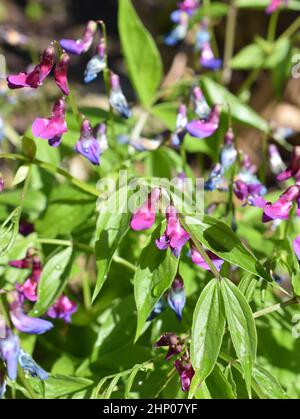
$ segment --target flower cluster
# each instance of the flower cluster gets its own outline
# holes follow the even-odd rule
[[[42,264],[38,255],[34,249],[29,248],[24,259],[10,261],[9,265],[15,268],[29,271],[29,277],[22,284],[18,283],[15,286],[15,290],[11,291],[7,294],[7,298],[9,305],[9,319],[12,326],[19,332],[35,335],[39,335],[45,333],[53,328],[53,324],[45,319],[31,316],[28,312],[32,303],[37,301],[38,297],[38,286],[42,272]],[[0,399],[4,395],[6,387],[6,374],[10,380],[17,380],[18,363],[24,371],[34,377],[38,377],[42,380],[48,379],[48,374],[34,362],[31,356],[22,350],[18,336],[13,331],[10,324],[0,323],[0,330],[5,332],[3,337],[0,333],[0,358],[5,363],[6,369],[1,369],[0,378]],[[69,299],[66,295],[61,295],[58,299],[47,311],[47,316],[54,319],[57,318],[62,319],[68,324],[71,320],[71,316],[77,309],[77,304]]]
[[[180,377],[182,391],[188,391],[190,387],[192,379],[195,373],[190,360],[189,353],[187,349],[185,340],[172,333],[167,333],[169,334],[162,335],[158,341],[154,345],[154,347],[168,347],[168,351],[166,356],[166,360],[170,359],[174,356],[180,355],[174,362],[174,366]]]
[[[86,53],[92,45],[97,33],[98,23],[103,26],[102,22],[89,21],[86,27],[82,38],[77,40],[67,39],[62,39],[59,44],[55,41],[46,48],[41,57],[40,63],[33,68],[30,72],[22,72],[17,75],[11,75],[7,77],[8,86],[11,90],[26,87],[33,88],[37,88],[41,86],[50,73],[55,63],[54,76],[57,85],[66,97],[70,94],[67,77],[68,66],[71,58],[68,54],[78,55]],[[107,69],[106,41],[104,37],[100,35],[100,39],[96,51],[96,55],[91,58],[87,64],[84,76],[85,83],[89,83],[96,79],[98,75],[106,69],[110,75],[109,90],[109,101],[111,108],[124,118],[129,118],[131,115],[131,111],[121,88],[120,83],[119,76],[111,72]],[[47,140],[49,145],[53,147],[59,146],[63,136],[68,130],[66,119],[66,109],[65,96],[54,102],[51,118],[37,118],[33,123],[32,128],[32,132],[35,137]],[[81,119],[81,135],[75,146],[75,150],[89,160],[93,165],[100,165],[100,154],[107,149],[106,130],[106,125],[102,122],[93,133],[89,120],[83,119],[81,113],[76,116]]]

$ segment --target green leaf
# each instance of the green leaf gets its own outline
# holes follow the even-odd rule
[[[14,177],[12,184],[12,186],[15,186],[23,182],[26,178],[29,172],[29,166],[27,165],[23,165],[19,167]]]
[[[256,44],[252,44],[247,46],[242,49],[235,55],[231,61],[231,68],[235,70],[242,70],[257,69],[262,67],[264,61],[265,55],[261,48]]]
[[[245,297],[248,302],[252,302],[251,301],[253,298],[254,293],[258,283],[256,279],[254,278],[252,274],[246,274],[241,280],[238,286],[238,287],[242,293]]]
[[[68,247],[51,258],[45,265],[42,272],[38,287],[38,299],[31,312],[31,315],[38,316],[44,314],[47,310],[55,301],[61,293],[65,285],[65,281],[62,277],[67,266],[70,260],[72,253],[72,247]]]
[[[137,309],[137,320],[136,341],[141,333],[147,319],[156,303],[162,296],[167,289],[169,289],[176,275],[178,264],[178,260],[172,253],[170,249],[163,251],[158,249],[154,241],[161,236],[165,228],[165,223],[162,223],[162,225],[158,226],[151,236],[148,244],[142,251],[134,278],[134,292]]]
[[[236,286],[228,279],[224,278],[221,282],[221,288],[229,330],[235,351],[242,366],[249,396],[251,396],[251,389],[252,371],[256,356],[257,346],[257,333],[252,311],[246,299]]]
[[[289,398],[286,393],[277,380],[269,371],[262,367],[256,364],[253,369],[253,378],[262,391],[268,399],[287,399]]]
[[[191,359],[194,369],[197,370],[197,379],[200,385],[211,372],[215,366],[222,342],[225,326],[225,314],[222,299],[220,293],[220,285],[218,280],[213,279],[206,285],[199,298],[194,312],[192,330],[191,353]]]
[[[231,114],[234,119],[244,124],[246,124],[256,128],[261,131],[267,133],[269,132],[269,127],[266,121],[257,114],[254,110],[244,103],[231,93],[225,88],[207,77],[201,77],[201,85],[204,92],[206,98],[211,105],[216,103],[223,104],[223,112],[228,113],[228,108],[227,104],[230,106]]]
[[[45,382],[46,399],[50,398],[48,399],[63,397],[80,391],[89,388],[94,382],[85,378],[68,376],[62,375],[55,375],[49,377]]]
[[[105,201],[101,203],[101,208],[99,208],[99,214],[96,231],[96,239],[95,248],[97,263],[97,279],[92,301],[94,301],[101,289],[105,281],[111,264],[112,258],[120,242],[128,230],[130,219],[130,214],[127,208],[127,187],[119,189],[119,190]]]
[[[265,9],[270,4],[270,0],[235,0],[235,3],[237,7],[242,8],[244,8]],[[300,10],[300,5],[298,0],[289,0],[288,6],[283,5],[282,10],[288,9],[291,10]]]
[[[232,264],[238,266],[255,275],[270,280],[269,276],[262,265],[256,258],[243,244],[237,235],[224,223],[210,216],[204,216],[202,220],[195,219],[192,217],[185,217],[185,227],[193,239],[193,236],[217,255]]]
[[[25,136],[25,137],[22,138],[22,150],[25,156],[32,160],[34,159],[36,155],[37,149],[35,142],[30,138]]]
[[[137,14],[130,0],[119,0],[119,16],[118,20],[120,36],[123,50],[125,57],[130,77],[134,87],[143,105],[148,106],[153,102],[155,94],[162,78],[162,64],[159,52],[150,34],[146,29]]]
[[[140,365],[136,365],[132,370],[126,382],[125,389],[125,399],[130,399],[130,392],[133,385],[135,379],[137,375],[141,368],[141,366]]]
[[[7,253],[12,247],[17,237],[19,228],[20,211],[20,207],[17,207],[7,218],[2,224],[0,228],[0,257],[1,257]]]
[[[196,392],[196,398],[207,399],[236,399],[232,386],[218,364],[216,364],[212,372],[206,380],[205,383],[204,393],[201,388]]]

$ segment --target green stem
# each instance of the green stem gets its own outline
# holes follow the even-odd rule
[[[67,99],[70,106],[73,114],[77,122],[79,129],[81,128],[82,120],[83,120],[83,116],[79,110],[73,95],[72,91],[70,89]]]
[[[268,42],[273,44],[275,40],[276,36],[277,25],[280,11],[278,9],[276,12],[271,15],[269,25],[267,38]]]
[[[37,395],[35,393],[30,383],[26,378],[24,373],[21,367],[19,367],[18,371],[18,375],[20,379],[20,380],[27,391],[31,399],[38,399]]]
[[[128,268],[130,270],[134,272],[136,271],[136,266],[131,263],[125,259],[119,256],[114,255],[116,256],[113,257],[113,261],[116,263]]]
[[[62,246],[71,247],[77,247],[77,248],[85,251],[88,253],[94,253],[94,248],[86,244],[69,240],[49,239],[38,238],[38,239],[34,240],[38,243],[45,244]]]
[[[242,85],[237,94],[239,96],[246,91],[250,89],[252,85],[255,81],[261,70],[262,69],[253,69],[249,74],[246,80],[245,81]]]
[[[298,17],[290,26],[286,31],[282,33],[278,39],[279,40],[283,39],[284,38],[288,38],[288,39],[292,37],[296,31],[300,28],[300,17]]]
[[[235,5],[235,1],[231,0],[228,15],[226,26],[225,44],[224,57],[224,63],[223,76],[222,76],[224,84],[229,84],[231,80],[232,71],[231,70],[230,62],[232,58],[234,50],[234,44],[235,34],[237,15],[237,8]]]
[[[293,298],[281,303],[276,304],[261,310],[254,313],[253,312],[253,316],[255,319],[269,314],[280,310],[281,309],[287,306],[300,303],[298,298],[297,297],[293,297]]]

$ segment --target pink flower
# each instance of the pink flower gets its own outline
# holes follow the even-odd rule
[[[77,304],[69,299],[66,295],[61,295],[57,301],[53,304],[53,306],[48,309],[47,314],[49,317],[63,319],[66,323],[70,323],[71,321],[71,316],[77,309]]]
[[[49,74],[53,66],[54,62],[54,47],[50,44],[42,54],[41,62],[29,73],[22,72],[17,75],[11,75],[7,77],[8,84],[9,89],[16,89],[24,87],[38,88],[44,81]]]
[[[287,7],[288,3],[288,0],[271,0],[269,5],[267,9],[266,10],[267,13],[270,14],[274,12],[280,8],[281,6],[285,4]]]
[[[209,137],[217,130],[219,126],[220,116],[220,105],[215,105],[212,109],[209,115],[206,119],[193,120],[187,124],[186,128],[190,135],[197,138],[205,138]]]
[[[300,186],[295,185],[288,188],[280,197],[276,202],[272,203],[267,201],[261,197],[255,198],[253,204],[258,207],[263,208],[264,211],[263,216],[263,222],[266,222],[277,219],[282,220],[288,220],[290,212],[293,206],[293,202],[297,202],[299,198],[300,194]],[[297,213],[299,216],[299,209]]]
[[[62,39],[60,42],[60,46],[68,52],[75,55],[79,55],[84,53],[88,51],[91,46],[93,42],[93,40],[97,30],[97,23],[94,21],[89,21],[85,29],[82,39],[75,40],[71,39]]]
[[[156,245],[160,250],[164,250],[170,247],[174,255],[178,257],[184,244],[188,241],[190,237],[188,233],[182,228],[178,217],[177,212],[174,206],[169,206],[166,212],[167,223],[167,227],[162,237],[156,240]]]
[[[191,362],[184,357],[184,358],[176,360],[174,363],[174,365],[176,369],[180,376],[181,384],[182,391],[188,391],[190,387],[192,379],[195,373],[194,369],[193,368]]]
[[[148,197],[147,201],[139,208],[135,211],[131,219],[130,226],[132,230],[138,231],[148,229],[152,227],[155,221],[157,203],[158,203],[160,196],[160,188],[156,188],[151,191]]]
[[[192,248],[191,251],[191,258],[193,263],[194,263],[201,268],[208,271],[212,271],[211,270],[209,266],[205,261],[198,251],[197,252],[196,248]],[[211,261],[217,270],[220,271],[223,263],[224,263],[224,260],[220,258],[212,252],[208,250],[206,252]]]
[[[69,55],[65,53],[63,53],[60,58],[59,62],[57,63],[55,68],[54,70],[54,74],[55,80],[58,86],[65,95],[69,95],[70,91],[68,86],[67,75],[68,66],[70,59]]]
[[[293,148],[292,159],[290,166],[284,171],[277,176],[277,180],[280,181],[284,181],[294,176],[295,180],[300,180],[300,147],[298,146],[297,146]]]
[[[52,116],[49,118],[37,118],[34,122],[32,126],[32,132],[35,137],[37,137],[48,140],[49,145],[55,147],[59,145],[61,141],[62,135],[68,131],[66,122],[65,117],[65,103],[63,99],[59,99],[61,100],[56,101],[53,107]]]
[[[37,289],[38,283],[35,279],[34,277],[29,277],[22,285],[20,284],[16,284],[16,288],[27,300],[32,301],[32,302],[37,301]]]

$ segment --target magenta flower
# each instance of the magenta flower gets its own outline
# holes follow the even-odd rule
[[[177,212],[174,206],[168,206],[166,213],[167,223],[167,227],[162,237],[156,240],[156,245],[160,250],[164,250],[170,247],[174,255],[178,258],[184,244],[188,241],[190,237],[188,233],[182,228],[178,217]]]
[[[288,218],[294,202],[298,202],[300,195],[300,186],[295,185],[288,188],[280,197],[276,202],[272,203],[267,201],[261,197],[257,197],[254,201],[254,205],[258,207],[263,208],[264,212],[263,213],[263,222],[266,222],[277,219],[282,220],[287,220]]]
[[[90,122],[86,118],[82,123],[81,130],[81,134],[79,139],[75,146],[75,150],[86,158],[94,165],[100,165],[100,154],[101,152],[100,145],[93,132]]]
[[[52,116],[49,118],[37,118],[34,122],[32,126],[32,132],[34,136],[43,139],[48,140],[49,145],[56,148],[60,144],[63,134],[67,132],[68,130],[65,118],[65,103],[64,98],[56,101],[53,107]]]
[[[68,85],[67,75],[68,67],[70,59],[69,55],[67,53],[63,53],[60,58],[59,62],[57,63],[55,68],[54,70],[54,74],[55,80],[58,86],[65,95],[69,95],[70,91]]]
[[[37,289],[41,274],[42,270],[42,268],[39,257],[38,256],[34,256],[32,260],[32,271],[30,277],[22,284],[16,284],[16,288],[19,293],[21,293],[24,298],[32,302],[37,301]]]
[[[193,14],[197,9],[199,6],[199,0],[182,0],[178,5],[179,9],[189,14]]]
[[[10,314],[11,320],[14,326],[18,331],[29,334],[42,334],[46,332],[51,329],[52,329],[53,325],[52,323],[43,319],[39,318],[31,317],[24,313],[23,308],[22,300],[21,296],[19,296],[17,292],[13,292],[13,299],[10,305]]]
[[[293,242],[293,248],[298,260],[300,261],[300,235],[298,235]]]
[[[191,258],[193,263],[194,263],[201,268],[208,271],[212,271],[211,270],[209,266],[194,246],[191,250]],[[222,266],[224,262],[224,260],[220,258],[212,252],[210,250],[206,250],[206,252],[211,261],[217,270],[220,271]]]
[[[260,183],[257,178],[257,183],[247,183],[241,180],[238,180],[234,181],[234,192],[237,198],[245,203],[245,204],[248,203],[252,205],[255,198],[262,195],[266,192],[266,190],[265,186]]]
[[[297,146],[293,148],[292,159],[290,166],[284,171],[277,176],[277,180],[280,181],[284,181],[292,177],[294,177],[296,181],[300,179],[300,146]]]
[[[201,51],[200,62],[201,66],[212,70],[217,70],[221,67],[222,63],[222,60],[215,57],[210,44],[209,42],[205,42],[203,46]]]
[[[24,259],[21,259],[10,261],[9,264],[12,268],[13,267],[20,269],[28,269],[33,267],[33,258],[35,254],[35,253],[34,249],[30,248],[29,248],[26,253],[26,255]]]
[[[156,188],[151,191],[148,197],[148,199],[144,202],[142,206],[135,211],[131,219],[130,226],[132,230],[139,231],[151,228],[155,222],[156,212],[157,205],[160,197],[160,188]]]
[[[3,192],[5,185],[4,179],[3,179],[1,175],[0,176],[0,193]]]
[[[287,7],[288,3],[288,0],[270,0],[270,3],[266,10],[267,13],[269,14],[273,13],[277,10],[282,6],[285,4]]]
[[[177,371],[180,376],[181,384],[182,391],[188,391],[190,387],[192,379],[195,373],[195,372],[190,361],[184,357],[180,359],[179,359],[174,362],[174,365]]]
[[[172,333],[167,333],[163,335],[160,338],[154,345],[155,348],[160,347],[169,347],[167,354],[165,359],[168,360],[174,355],[180,354],[183,349],[182,341],[178,338],[178,336]]]
[[[56,318],[63,319],[66,323],[70,323],[71,321],[71,316],[76,312],[77,308],[77,304],[69,299],[66,295],[61,295],[57,301],[48,309],[47,314],[50,317],[55,319]]]
[[[112,108],[123,117],[127,120],[131,115],[131,111],[129,107],[120,85],[120,81],[119,76],[113,73],[111,73],[110,86],[111,88],[109,101]]]
[[[207,119],[194,120],[188,123],[186,128],[190,135],[197,138],[206,138],[211,136],[217,130],[219,126],[220,116],[220,105],[215,105],[212,109]]]
[[[16,89],[26,87],[37,88],[42,85],[44,81],[49,74],[53,66],[54,62],[54,47],[50,44],[42,54],[41,62],[29,73],[22,72],[17,75],[11,75],[7,77],[8,85],[9,89]]]
[[[89,21],[86,27],[82,38],[77,40],[69,39],[64,39],[60,40],[60,44],[64,50],[65,49],[68,53],[75,55],[80,55],[88,51],[91,46],[93,42],[93,40],[97,30],[97,23],[94,21]]]

